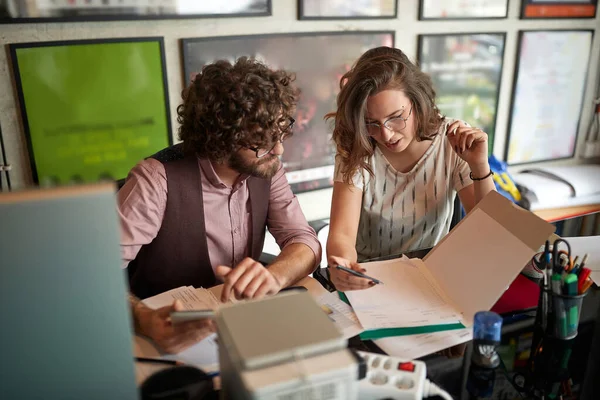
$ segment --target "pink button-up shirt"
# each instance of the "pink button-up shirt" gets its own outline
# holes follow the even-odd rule
[[[251,253],[251,211],[247,181],[248,175],[241,175],[232,188],[223,183],[214,170],[210,161],[203,159],[197,159],[202,173],[201,181],[203,194],[205,225],[209,255],[213,270],[220,265],[235,266]],[[167,198],[167,180],[163,164],[155,159],[149,158],[138,163],[131,171],[125,184],[118,193],[118,210],[121,226],[121,252],[124,268],[136,257],[141,247],[151,242],[157,235],[161,226],[165,211]],[[321,247],[314,231],[308,224],[296,198],[292,192],[285,176],[284,170],[281,166],[272,179],[267,220],[267,226],[281,248],[293,243],[302,243],[310,247],[315,256],[315,267],[321,259]]]

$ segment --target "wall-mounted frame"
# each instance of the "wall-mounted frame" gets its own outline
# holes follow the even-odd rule
[[[498,100],[501,81],[506,34],[502,32],[493,33],[467,33],[418,35],[418,62],[422,71],[430,75],[437,95],[436,103],[443,114],[449,117],[463,120],[474,126],[481,128],[488,134],[489,153],[491,154],[494,142]]]
[[[393,19],[397,17],[397,0],[298,0],[298,20],[333,20],[356,19]]]
[[[294,135],[286,141],[283,161],[292,190],[297,193],[333,186],[333,181],[335,149],[331,141],[331,126],[323,118],[325,114],[335,110],[340,78],[367,49],[384,45],[394,47],[394,31],[345,31],[343,32],[319,32],[267,35],[242,36],[181,39],[185,82],[187,86],[195,74],[206,64],[219,59],[226,59],[232,62],[242,56],[250,56],[265,62],[271,67],[286,69],[296,74],[296,84],[302,91],[295,118]]]
[[[508,0],[419,0],[419,20],[452,20],[483,19],[503,19],[508,17]]]
[[[554,19],[567,18],[571,19],[586,18],[595,18],[597,9],[598,0],[572,0],[564,1],[542,0],[522,0],[520,19]]]
[[[0,3],[0,23],[29,23],[52,22],[102,21],[117,20],[143,20],[201,18],[220,18],[266,16],[270,16],[272,12],[271,0],[238,0],[216,1],[193,0],[181,1],[147,0],[143,2],[136,0],[66,0],[34,1],[6,0]]]
[[[34,182],[44,186],[123,179],[137,162],[172,143],[163,37],[146,37],[71,41],[23,43],[9,45],[25,134],[27,140]]]
[[[593,30],[527,30],[519,32],[519,42],[514,77],[512,98],[505,155],[505,159],[509,165],[523,164],[542,161],[572,158],[575,153],[581,113],[586,84],[593,34]]]

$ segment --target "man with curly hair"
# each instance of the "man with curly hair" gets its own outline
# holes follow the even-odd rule
[[[179,135],[182,143],[166,149],[140,162],[132,169],[118,194],[119,212],[122,227],[121,244],[123,263],[128,272],[131,293],[130,300],[136,331],[151,338],[167,352],[178,352],[208,335],[215,328],[208,319],[174,325],[170,323],[169,312],[183,308],[179,302],[157,310],[150,310],[139,300],[180,286],[210,287],[223,282],[222,302],[231,298],[258,298],[275,293],[312,273],[321,257],[321,247],[314,231],[308,224],[287,181],[280,161],[284,140],[292,134],[298,91],[293,84],[294,76],[284,70],[272,70],[260,62],[242,57],[233,64],[223,60],[206,65],[183,92],[183,103],[178,108]],[[267,268],[257,261],[261,253],[267,226],[282,249],[280,254]]]

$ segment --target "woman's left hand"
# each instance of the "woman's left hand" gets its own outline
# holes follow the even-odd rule
[[[488,164],[488,135],[479,128],[470,127],[461,121],[455,121],[447,127],[446,133],[453,148],[460,158],[467,162],[470,166],[477,165]]]

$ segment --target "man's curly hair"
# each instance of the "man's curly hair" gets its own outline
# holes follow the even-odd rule
[[[226,161],[232,153],[244,147],[254,146],[264,148],[272,145],[280,133],[281,127],[285,127],[294,113],[300,91],[293,85],[295,75],[284,70],[272,70],[262,63],[247,57],[241,57],[232,65],[229,61],[221,60],[205,65],[182,94],[183,102],[177,109],[179,128],[179,136],[186,152],[196,153],[200,157],[219,162]]]

